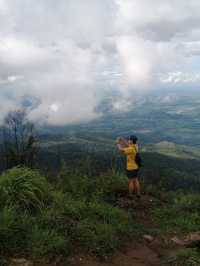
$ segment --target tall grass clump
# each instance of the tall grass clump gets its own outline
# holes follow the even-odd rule
[[[30,212],[37,210],[41,210],[48,198],[48,188],[49,186],[46,180],[38,171],[23,167],[15,167],[3,173],[0,177],[0,203],[1,207],[15,207],[20,210]]]

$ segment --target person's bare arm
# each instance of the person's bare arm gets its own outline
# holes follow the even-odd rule
[[[124,152],[124,149],[121,144],[117,144],[117,147],[120,152]]]
[[[123,147],[125,148],[128,147],[128,142],[125,140],[127,139],[121,138],[121,142]]]
[[[128,147],[127,146],[127,144],[126,140],[121,137],[118,137],[116,141],[118,150],[121,152],[124,152],[124,148]]]

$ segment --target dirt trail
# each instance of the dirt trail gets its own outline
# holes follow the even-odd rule
[[[132,245],[134,246],[129,246],[126,250],[122,252],[118,252],[114,255],[110,261],[105,262],[101,262],[94,258],[90,257],[84,257],[74,258],[74,259],[70,261],[70,265],[73,266],[157,266],[161,265],[161,259],[160,259],[158,254],[149,247],[146,245],[137,245],[139,246]]]
[[[165,246],[164,248],[162,242],[161,244],[160,240],[155,239],[155,241],[150,244],[144,243],[137,244],[129,243],[128,247],[122,251],[116,252],[112,258],[106,261],[100,261],[96,258],[89,256],[81,256],[72,258],[66,263],[62,264],[62,266],[163,266],[163,256],[175,255],[180,248],[176,246],[170,248]]]

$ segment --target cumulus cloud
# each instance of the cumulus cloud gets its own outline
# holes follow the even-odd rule
[[[160,78],[161,82],[168,84],[181,84],[185,83],[188,84],[195,83],[197,84],[200,80],[200,73],[185,73],[178,71],[180,72],[172,72],[168,73]]]
[[[121,98],[113,106],[119,110],[130,94],[164,86],[179,86],[186,83],[194,87],[199,80],[198,65],[198,60],[200,48],[200,3],[196,0],[184,0],[164,1],[156,0],[152,2],[148,0],[104,0],[100,1],[96,0],[43,0],[36,2],[32,0],[0,0],[0,85],[1,121],[8,111],[24,105],[24,98],[28,102],[30,119],[44,123],[57,124],[75,123],[92,119],[99,116],[97,107],[102,99],[106,95],[111,92],[118,91]]]

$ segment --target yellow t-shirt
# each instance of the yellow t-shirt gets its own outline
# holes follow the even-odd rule
[[[126,148],[124,148],[124,154],[126,155],[127,159],[127,164],[126,169],[129,170],[134,170],[138,169],[138,166],[135,161],[136,154],[138,151],[138,146],[137,144],[133,144]]]

